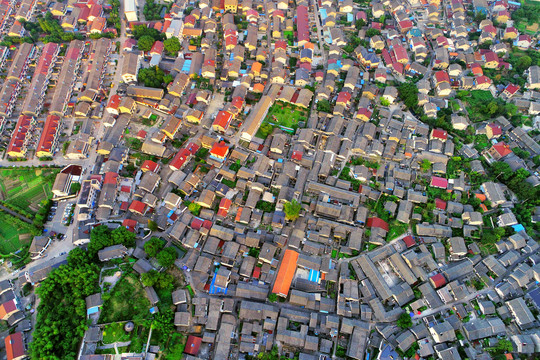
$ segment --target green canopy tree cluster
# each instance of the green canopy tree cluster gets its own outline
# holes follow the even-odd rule
[[[167,85],[175,79],[169,74],[165,75],[164,71],[157,66],[148,68],[141,68],[138,73],[138,81],[148,87],[159,88],[166,88]]]
[[[76,359],[80,341],[87,328],[86,319],[86,307],[85,298],[95,293],[99,290],[98,286],[99,270],[98,266],[91,261],[87,253],[78,247],[70,252],[67,263],[52,271],[36,290],[41,300],[37,310],[37,321],[30,347],[31,359]]]
[[[125,227],[121,226],[113,230],[104,225],[100,225],[92,229],[91,234],[91,240],[88,246],[88,251],[91,256],[95,256],[99,250],[109,246],[117,245],[122,244],[127,247],[135,247],[135,234],[126,229]]]

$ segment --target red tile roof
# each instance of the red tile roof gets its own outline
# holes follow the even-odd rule
[[[519,86],[511,83],[507,85],[504,91],[509,93],[510,95],[514,95],[520,88]]]
[[[113,109],[118,109],[121,99],[119,95],[115,94],[112,96],[111,96],[108,104],[107,107]]]
[[[223,110],[219,111],[213,123],[213,126],[218,126],[225,131],[227,130],[233,117],[231,113],[227,111]]]
[[[410,235],[403,238],[403,241],[407,247],[408,249],[416,244],[416,242],[412,236]]]
[[[386,231],[389,231],[389,226],[387,222],[377,217],[371,217],[373,218],[368,218],[367,223],[367,227],[370,228],[374,227],[376,228],[380,228]]]
[[[134,200],[129,207],[129,210],[135,212],[143,214],[144,213],[147,205],[137,200]]]
[[[502,135],[502,128],[497,124],[493,123],[486,125],[490,128],[493,135],[494,136],[498,136]]]
[[[129,230],[129,231],[133,232],[135,231],[135,227],[139,224],[138,223],[136,220],[132,219],[124,219],[122,226]]]
[[[107,172],[105,175],[104,180],[104,184],[115,184],[117,183],[118,173],[112,172]]]
[[[445,189],[448,187],[448,181],[447,179],[435,176],[432,176],[431,182],[430,186]]]
[[[48,115],[46,119],[44,127],[42,132],[40,138],[36,151],[37,152],[45,151],[46,152],[52,152],[52,147],[56,136],[59,130],[60,122],[60,117],[53,115]]]
[[[493,145],[493,147],[501,157],[504,157],[512,153],[512,150],[511,150],[509,145],[508,145],[503,142],[496,143],[498,144]]]
[[[190,335],[187,340],[186,343],[184,350],[184,353],[191,355],[196,356],[198,355],[200,346],[202,342],[202,338],[193,336],[194,335]]]
[[[227,154],[229,150],[229,148],[225,143],[224,141],[220,141],[215,143],[210,151],[210,154],[216,157],[220,158],[224,158]]]
[[[142,165],[141,168],[142,171],[150,171],[154,172],[158,169],[159,165],[155,162],[150,160],[145,160]]]
[[[447,203],[444,201],[438,198],[436,198],[435,201],[435,205],[437,209],[444,210],[446,209]]]
[[[172,169],[176,170],[180,170],[185,163],[189,158],[192,154],[186,149],[184,148],[178,151],[178,152],[168,166]]]
[[[297,36],[298,42],[309,42],[310,40],[309,18],[308,17],[308,9],[305,5],[301,5],[297,7]]]
[[[435,288],[439,288],[447,284],[445,277],[441,274],[440,273],[431,277],[430,279]]]
[[[159,41],[155,41],[150,51],[150,54],[155,54],[160,55],[162,54],[164,49],[164,45],[163,42]]]
[[[448,136],[447,131],[440,129],[433,129],[432,132],[432,137],[435,138],[443,140],[446,140]]]
[[[450,83],[450,79],[448,73],[445,71],[440,70],[435,73],[435,78],[437,83],[445,82]]]

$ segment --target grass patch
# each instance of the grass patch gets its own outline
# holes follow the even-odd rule
[[[195,295],[194,291],[191,286],[192,285],[187,285],[186,288],[187,289],[189,293],[191,298],[193,298]]]
[[[151,308],[150,303],[146,297],[142,284],[134,274],[127,274],[122,277],[111,291],[110,296],[104,295],[105,299],[100,321],[102,323],[125,321],[129,320],[140,321],[150,317],[149,309]]]
[[[390,241],[400,236],[405,233],[408,229],[408,224],[405,224],[400,222],[396,220],[393,220],[389,226],[389,231],[387,235],[387,241]]]
[[[294,106],[290,104],[285,104],[281,102],[276,102],[269,110],[264,122],[281,127],[284,130],[295,131],[298,127],[298,122],[302,121],[306,121],[306,115],[307,110],[301,109]]]
[[[110,344],[116,342],[121,342],[130,341],[132,333],[126,333],[124,330],[124,323],[113,323],[105,326],[103,333],[103,340],[102,340],[104,344]]]

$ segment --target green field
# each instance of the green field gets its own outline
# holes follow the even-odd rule
[[[14,252],[20,249],[23,245],[28,244],[32,241],[33,236],[31,236],[30,231],[31,225],[25,223],[19,220],[15,222],[12,216],[4,212],[0,212],[0,222],[2,225],[0,228],[0,254],[6,255]]]
[[[56,175],[61,170],[54,168],[39,168],[35,169],[31,168],[19,168],[11,169],[5,168],[0,170],[0,200],[1,200],[25,212],[35,215],[39,209],[42,201],[52,197],[51,191]]]
[[[290,129],[292,130],[296,130],[298,126],[298,121],[307,121],[307,110],[299,108],[295,106],[288,104],[284,104],[277,101],[270,109],[264,121],[273,125],[280,126],[284,130]]]

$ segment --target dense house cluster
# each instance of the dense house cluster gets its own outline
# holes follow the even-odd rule
[[[136,277],[166,271],[143,247],[154,236],[183,253],[173,264],[183,273],[182,286],[171,292],[175,330],[186,335],[186,359],[229,359],[275,352],[304,360],[328,358],[377,359],[418,358],[451,360],[525,357],[540,352],[539,312],[540,308],[539,202],[540,130],[540,74],[538,34],[512,14],[525,5],[507,0],[398,1],[306,0],[210,0],[169,2],[161,8],[160,20],[150,20],[144,3],[124,0],[121,31],[111,25],[111,3],[79,0],[74,3],[51,2],[46,8],[65,32],[89,35],[88,40],[0,46],[0,67],[5,75],[0,84],[0,130],[11,134],[5,145],[6,159],[43,161],[61,166],[51,191],[55,199],[73,204],[73,224],[66,229],[68,248],[88,246],[95,226],[124,227],[137,236],[137,246],[113,245],[96,252],[101,263],[126,261]],[[24,358],[29,325],[11,281],[0,281],[0,317],[13,330],[4,340],[8,360]],[[17,283],[36,286],[66,261],[58,256],[44,261],[52,240],[36,236],[30,246],[31,264],[18,274]],[[23,38],[41,3],[28,0],[1,3],[0,30],[11,38]],[[104,340],[103,327],[93,322],[82,339],[80,359],[115,359],[122,355],[96,355]],[[104,305],[102,291],[86,298],[87,317],[95,320]],[[143,286],[151,315],[159,312],[163,294],[150,286]],[[132,356],[151,359],[161,350],[152,346]],[[170,40],[177,39],[181,50],[171,52]]]

